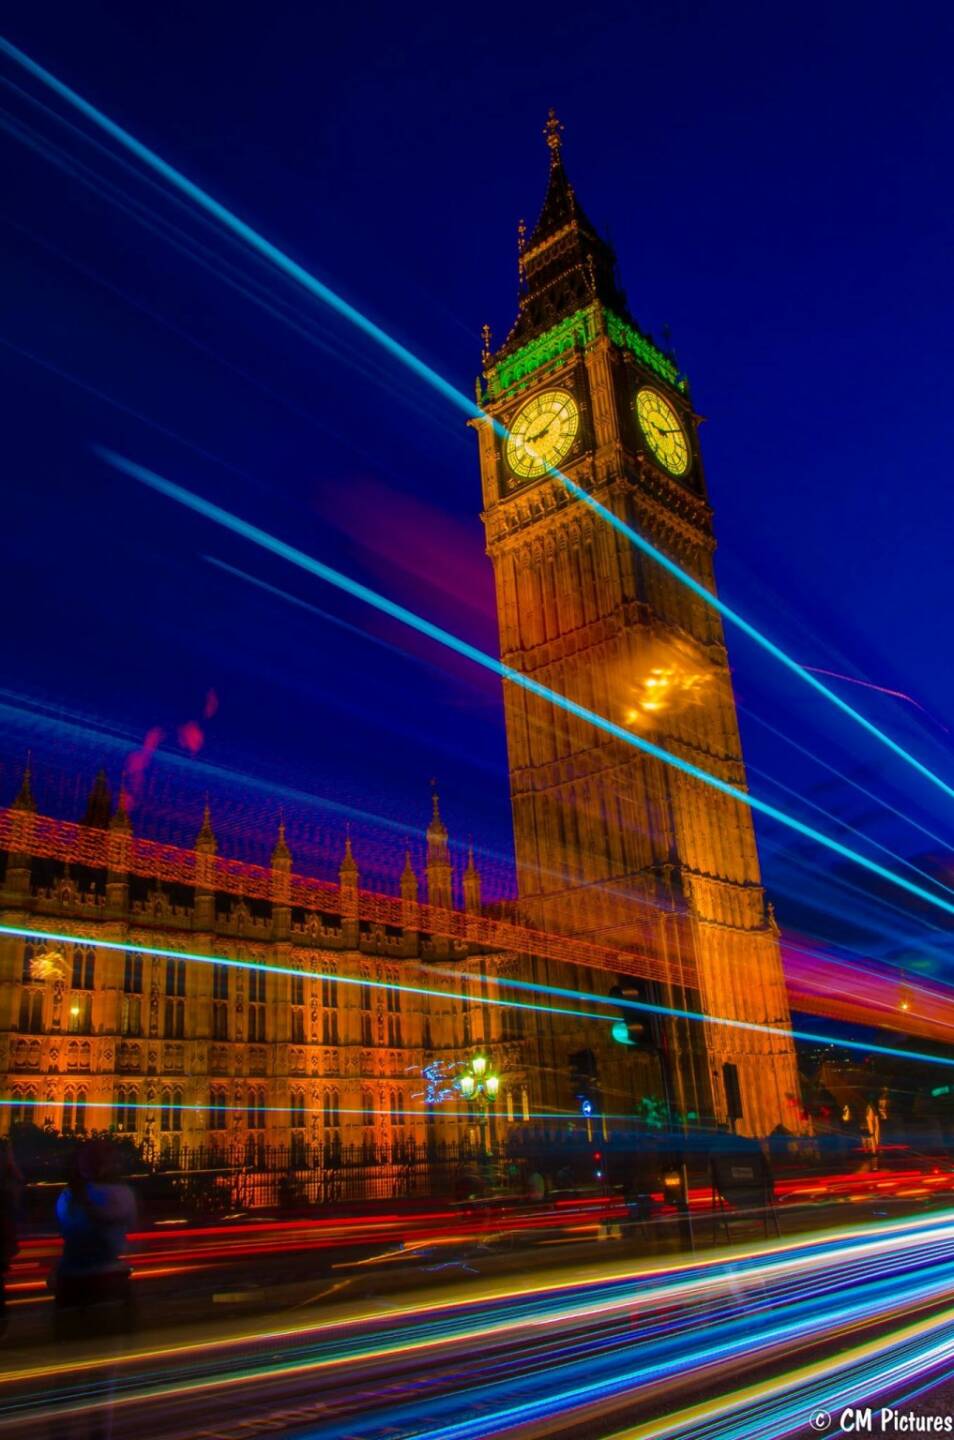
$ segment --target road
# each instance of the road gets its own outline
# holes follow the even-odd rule
[[[845,1205],[820,1217],[823,1228],[779,1238],[752,1238],[688,1256],[671,1253],[637,1256],[626,1242],[553,1235],[530,1256],[496,1248],[489,1233],[425,1252],[396,1272],[388,1259],[334,1261],[316,1294],[313,1274],[299,1279],[270,1315],[228,1313],[166,1329],[149,1323],[129,1337],[80,1336],[54,1353],[24,1342],[10,1350],[0,1385],[0,1437],[104,1435],[199,1440],[241,1440],[264,1433],[311,1440],[475,1440],[489,1435],[699,1440],[750,1440],[810,1432],[807,1418],[820,1408],[834,1413],[857,1397],[904,1396],[954,1364],[954,1209],[938,1208],[913,1215],[874,1215]],[[288,1226],[281,1231],[281,1273],[307,1258],[289,1249]],[[238,1243],[258,1244],[264,1237],[247,1234]]]

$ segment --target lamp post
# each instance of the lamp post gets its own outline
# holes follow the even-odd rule
[[[488,1115],[492,1122],[493,1106],[499,1091],[500,1078],[483,1054],[477,1054],[458,1076],[456,1083],[469,1108],[476,1104],[482,1136],[482,1148],[488,1154],[490,1150],[490,1136],[488,1132]]]

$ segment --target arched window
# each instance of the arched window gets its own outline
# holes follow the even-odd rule
[[[68,1087],[64,1095],[62,1122],[62,1128],[64,1132],[80,1133],[85,1129],[85,1112],[87,1095],[85,1088],[78,1088]]]
[[[72,978],[71,982],[73,990],[81,990],[92,991],[94,987],[95,973],[95,950],[91,947],[74,946],[73,955]]]
[[[134,1133],[137,1127],[138,1109],[138,1090],[133,1086],[120,1086],[117,1091],[117,1096],[115,1112],[115,1121],[117,1130],[126,1133]]]
[[[24,1033],[38,1034],[43,1032],[44,991],[40,989],[23,989],[20,997],[19,1020],[19,1032]]]
[[[323,1113],[324,1125],[326,1129],[337,1129],[340,1123],[339,1098],[337,1090],[332,1089],[325,1092],[323,1102]]]
[[[405,1114],[403,1102],[403,1098],[400,1091],[396,1090],[391,1090],[390,1103],[391,1124],[395,1127],[403,1127],[405,1123]]]
[[[180,1087],[166,1087],[162,1090],[160,1116],[160,1129],[164,1132],[180,1132],[182,1128],[182,1091]]]
[[[32,967],[38,950],[34,944],[28,942],[24,944],[21,978],[21,983],[25,985],[35,983],[36,977],[34,976]]]
[[[305,1097],[302,1090],[292,1090],[290,1097],[290,1124],[292,1128],[303,1128],[305,1124]]]
[[[209,1130],[220,1131],[226,1129],[226,1117],[227,1095],[225,1088],[221,1086],[212,1086],[209,1093]]]
[[[265,1088],[261,1086],[253,1086],[248,1089],[247,1108],[247,1125],[250,1130],[260,1130],[265,1128],[265,1117],[266,1097]]]
[[[375,1119],[375,1107],[373,1094],[368,1090],[362,1091],[362,1125],[365,1127],[373,1127]]]

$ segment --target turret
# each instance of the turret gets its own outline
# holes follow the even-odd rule
[[[426,867],[428,904],[432,907],[442,909],[451,909],[453,904],[453,878],[448,841],[448,832],[442,821],[439,810],[439,798],[435,790],[432,802],[432,817],[427,829],[427,854]]]
[[[292,857],[286,841],[284,818],[279,821],[278,836],[271,858],[271,887],[273,932],[277,939],[287,937],[290,930],[291,912],[291,887]]]
[[[5,879],[5,888],[8,894],[29,895],[31,886],[31,865],[37,806],[32,790],[31,756],[28,755],[19,790],[11,806],[11,833]]]
[[[402,904],[402,924],[406,932],[413,932],[418,928],[419,920],[418,904],[419,892],[419,882],[412,864],[410,848],[405,851],[405,863],[400,878],[400,893]]]
[[[215,922],[215,858],[217,850],[217,842],[211,825],[210,808],[207,800],[204,807],[202,825],[197,835],[194,847],[196,855],[196,870],[194,922],[198,930],[212,930]]]
[[[350,828],[346,835],[345,852],[339,870],[339,889],[342,930],[347,944],[357,945],[359,930],[359,870],[352,852]]]
[[[86,827],[105,831],[109,828],[112,816],[112,799],[108,779],[104,769],[100,769],[95,778],[88,797],[86,809],[82,824]]]
[[[123,911],[129,907],[129,875],[133,836],[131,821],[127,811],[125,791],[121,788],[117,809],[108,821],[106,899],[108,908]]]
[[[465,912],[472,915],[479,915],[481,910],[481,877],[475,865],[473,848],[472,843],[468,849],[468,862],[462,877],[463,898]]]

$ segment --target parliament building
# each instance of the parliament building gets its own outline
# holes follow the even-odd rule
[[[0,822],[4,865],[0,903],[0,1057],[7,1123],[21,1119],[68,1132],[115,1129],[172,1156],[184,1145],[394,1146],[465,1136],[499,1144],[511,1130],[586,1124],[606,1132],[660,1113],[764,1136],[778,1125],[800,1129],[799,1089],[777,930],[762,887],[751,810],[698,772],[744,792],[746,780],[721,617],[704,596],[715,592],[713,524],[687,380],[630,316],[612,251],[587,219],[564,169],[559,122],[550,114],[548,189],[535,227],[519,229],[519,305],[514,327],[496,350],[486,329],[475,420],[487,551],[495,577],[501,660],[526,684],[503,680],[517,874],[514,905],[485,907],[473,855],[459,876],[435,795],[422,876],[408,858],[393,896],[372,895],[360,885],[360,837],[343,837],[337,886],[298,876],[282,826],[268,867],[248,867],[219,854],[209,808],[191,850],[138,839],[122,802],[98,776],[82,821],[38,815],[29,772]],[[495,1078],[496,1093],[464,1094],[458,1080],[476,1057]],[[613,994],[654,1007],[644,1013],[614,1009]]]

